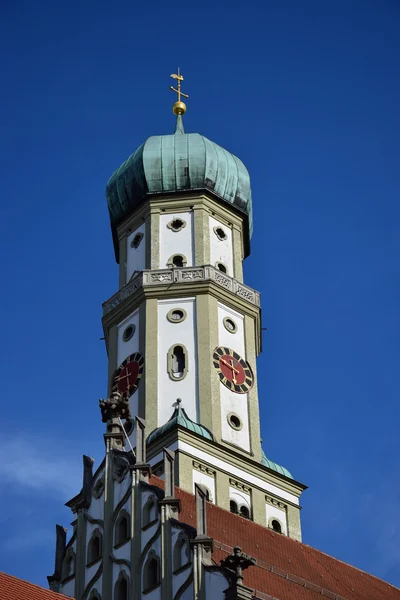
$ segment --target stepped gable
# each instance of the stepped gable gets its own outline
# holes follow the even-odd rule
[[[54,592],[7,574],[0,572],[0,600],[70,600],[70,598],[61,594]]]
[[[211,503],[207,503],[207,534],[214,539],[213,559],[217,564],[231,552],[234,546],[240,546],[242,551],[256,558],[257,564],[244,572],[244,584],[255,590],[254,597],[263,600],[312,600],[321,597],[333,600],[400,600],[400,590],[386,582],[311,547],[227,511]],[[195,496],[177,487],[174,495],[181,500],[180,521],[196,527]],[[164,482],[153,475],[149,482],[157,487],[164,488]]]

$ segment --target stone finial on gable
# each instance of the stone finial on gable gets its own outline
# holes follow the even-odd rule
[[[221,567],[228,572],[231,583],[229,587],[225,592],[225,600],[251,600],[252,596],[252,589],[243,585],[243,571],[249,567],[256,564],[256,559],[242,552],[240,547],[236,546],[233,550],[233,553],[220,561]]]

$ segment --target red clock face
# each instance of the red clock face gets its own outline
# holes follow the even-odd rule
[[[213,354],[213,363],[219,375],[221,383],[222,383],[229,389],[237,393],[245,393],[249,391],[253,385],[254,377],[251,369],[247,362],[243,359],[236,352],[229,348],[225,347],[217,347]]]
[[[137,389],[143,372],[144,364],[143,356],[139,353],[134,353],[126,358],[116,371],[114,373],[112,389],[113,392],[118,392],[124,396],[130,397]]]

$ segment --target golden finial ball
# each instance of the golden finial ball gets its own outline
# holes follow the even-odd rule
[[[172,108],[174,114],[177,115],[183,115],[186,111],[186,104],[183,102],[179,101],[175,103],[174,104]]]

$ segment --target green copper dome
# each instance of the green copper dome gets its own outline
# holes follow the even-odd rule
[[[262,454],[262,458],[261,463],[265,466],[289,478],[293,479],[293,477],[289,471],[285,468],[272,461],[267,458],[262,448],[261,450]]]
[[[116,239],[116,227],[144,200],[145,196],[178,192],[208,190],[225,202],[234,206],[246,216],[247,248],[252,232],[252,205],[249,173],[240,159],[207,138],[197,133],[186,134],[183,129],[182,118],[178,116],[175,134],[153,136],[148,138],[113,174],[107,183],[106,194],[114,240]]]
[[[191,420],[188,416],[186,412],[181,406],[179,400],[178,406],[174,411],[168,422],[152,431],[147,438],[147,443],[151,443],[162,435],[176,426],[180,426],[193,432],[209,440],[214,440],[212,433],[205,427]]]

